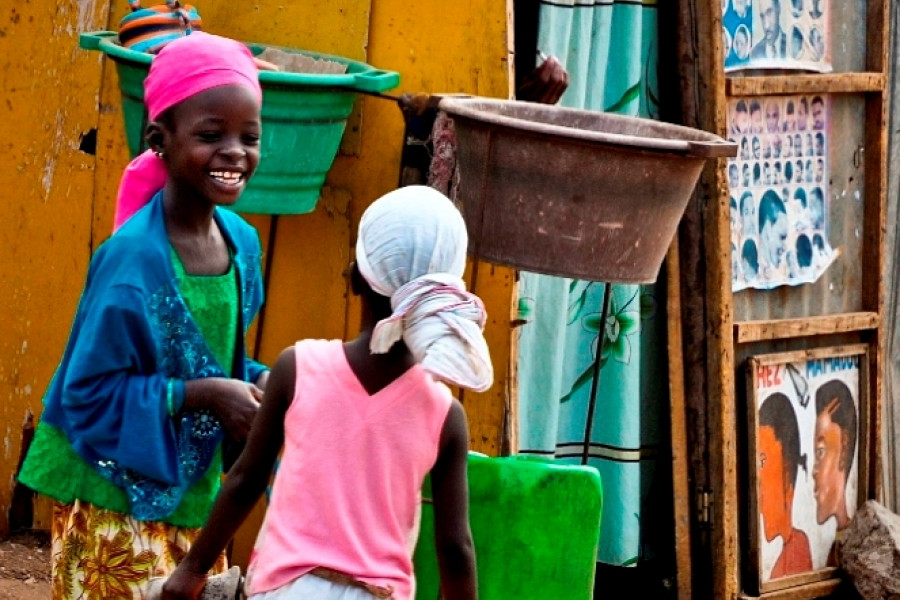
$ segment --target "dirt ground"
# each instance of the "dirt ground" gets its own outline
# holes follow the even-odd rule
[[[48,535],[25,533],[13,535],[7,539],[0,540],[0,600],[48,600],[50,596],[50,552]]]

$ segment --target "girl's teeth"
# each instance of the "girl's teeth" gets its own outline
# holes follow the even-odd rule
[[[242,173],[230,172],[210,172],[211,176],[217,180],[223,183],[230,184],[235,184],[239,183],[242,179]]]

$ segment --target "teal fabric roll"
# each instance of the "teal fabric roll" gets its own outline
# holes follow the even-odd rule
[[[545,455],[567,463],[581,463],[585,444],[589,444],[589,463],[601,472],[605,498],[598,561],[615,565],[633,565],[653,551],[645,540],[647,513],[643,507],[653,481],[659,437],[659,418],[667,405],[667,376],[665,350],[664,286],[659,282],[650,286],[614,285],[606,324],[600,322],[605,284],[527,273],[520,274],[520,317],[528,322],[520,328],[518,367],[520,452]],[[560,105],[646,117],[657,117],[657,13],[655,1],[558,0],[541,2],[537,48],[545,55],[555,55],[569,72],[570,84]],[[585,436],[595,360],[602,332],[601,368],[590,439]]]

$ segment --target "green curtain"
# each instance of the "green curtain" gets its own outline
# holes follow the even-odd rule
[[[527,323],[520,328],[518,365],[520,453],[550,456],[567,463],[580,463],[587,444],[590,464],[600,470],[604,488],[604,505],[598,561],[613,565],[633,565],[653,552],[648,521],[660,516],[646,505],[654,484],[657,449],[661,440],[660,418],[667,405],[667,374],[665,354],[664,286],[613,285],[607,319],[600,323],[605,284],[522,272],[520,280],[519,316]],[[538,52],[556,56],[569,72],[570,86],[559,103],[564,106],[655,118],[657,114],[657,2],[562,0],[541,2],[538,27]],[[593,378],[593,365],[599,351],[602,364],[590,435],[585,435]]]

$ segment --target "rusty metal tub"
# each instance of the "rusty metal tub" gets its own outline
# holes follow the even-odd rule
[[[456,132],[460,183],[458,197],[470,236],[470,254],[483,260],[534,272],[599,281],[641,283],[654,281],[706,160],[735,155],[738,146],[711,133],[646,119],[524,102],[462,96],[444,96],[437,106],[452,117]]]

